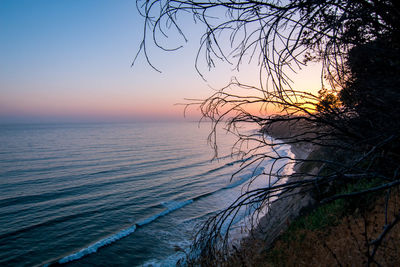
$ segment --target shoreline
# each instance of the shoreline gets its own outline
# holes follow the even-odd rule
[[[307,195],[301,194],[302,188],[297,188],[290,192],[290,194],[297,193],[299,194],[288,197],[279,198],[272,202],[265,215],[261,217],[255,229],[256,236],[261,235],[266,242],[268,248],[273,242],[287,227],[294,218],[298,216],[301,210],[307,206],[311,205],[312,199]],[[290,144],[290,150],[294,155],[296,160],[306,159],[312,152],[312,147],[308,144]],[[287,179],[284,183],[291,181],[297,181],[306,177],[300,176],[292,176],[297,173],[298,173],[303,163],[295,162],[293,168],[292,174]],[[271,236],[268,238],[264,237],[267,233]]]
[[[262,215],[252,231],[248,233],[248,235],[242,239],[239,259],[248,263],[258,257],[262,252],[271,247],[274,242],[288,227],[293,220],[298,217],[303,209],[312,206],[315,202],[309,194],[302,192],[304,188],[297,188],[288,192],[288,197],[283,193],[283,198],[279,198],[273,201],[269,207],[264,207],[268,210]],[[306,143],[294,143],[290,144],[290,150],[294,155],[294,163],[292,175],[288,177],[285,182],[292,181],[297,181],[307,177],[293,175],[300,172],[302,162],[295,162],[298,160],[307,159],[314,149],[313,145]],[[269,136],[281,142],[280,138],[290,142],[290,135],[293,135],[295,131],[292,125],[282,123],[279,126],[264,132]],[[315,168],[312,172],[317,172],[319,168]]]

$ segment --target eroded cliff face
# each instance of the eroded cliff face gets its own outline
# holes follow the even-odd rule
[[[316,203],[312,193],[313,186],[307,186],[305,187],[298,187],[288,191],[282,192],[280,197],[271,203],[265,216],[261,218],[258,224],[247,237],[241,241],[240,247],[232,256],[226,266],[270,266],[266,259],[268,250],[273,247],[274,243],[288,228],[293,220],[314,207]],[[292,182],[310,178],[305,176],[303,177],[299,176],[295,177],[289,178],[288,182]],[[317,174],[320,168],[315,167],[310,173]],[[301,168],[298,165],[295,169]]]
[[[299,187],[282,193],[280,197],[272,203],[267,214],[261,219],[258,226],[254,232],[254,237],[263,240],[266,248],[270,247],[275,240],[285,231],[293,220],[311,208],[317,203],[312,194],[312,186],[307,186],[305,187]],[[308,179],[310,177],[296,177],[288,181],[292,182],[304,179]],[[319,170],[319,168],[315,168],[311,172],[316,174]]]
[[[256,239],[262,240],[266,248],[270,247],[273,242],[285,231],[293,220],[300,215],[314,206],[316,203],[312,193],[313,186],[298,186],[290,190],[281,193],[280,197],[271,203],[270,207],[267,207],[268,211],[265,216],[261,218],[258,225],[251,235]],[[315,149],[311,143],[301,142],[294,142],[291,146],[291,151],[295,156],[297,162],[294,166],[294,174],[285,181],[280,182],[294,182],[311,179],[319,172],[322,166],[313,166],[317,164],[309,165],[309,170],[305,171],[302,160],[306,160]],[[265,131],[269,135],[275,138],[286,138],[295,141],[292,137],[297,135],[303,130],[298,127],[287,122],[282,122]]]

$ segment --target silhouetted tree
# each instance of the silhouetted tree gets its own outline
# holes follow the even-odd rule
[[[138,55],[143,52],[148,61],[152,65],[147,48],[150,41],[163,50],[173,50],[165,46],[166,38],[173,32],[187,40],[179,20],[181,15],[188,14],[207,28],[201,38],[195,67],[203,77],[199,64],[204,60],[211,70],[218,60],[228,62],[238,70],[243,63],[252,60],[258,63],[261,83],[258,87],[247,85],[235,79],[207,99],[192,102],[188,105],[198,105],[204,117],[210,119],[214,126],[210,138],[211,144],[217,149],[216,131],[219,124],[224,124],[226,129],[236,134],[239,141],[234,145],[244,161],[242,168],[248,168],[267,160],[280,161],[288,158],[274,152],[274,148],[282,144],[308,144],[313,146],[314,151],[320,151],[318,158],[290,158],[291,162],[313,164],[320,167],[318,173],[302,170],[290,176],[290,180],[246,192],[231,205],[208,220],[197,235],[193,247],[209,260],[225,259],[229,235],[229,228],[239,209],[256,205],[256,212],[276,201],[276,197],[299,188],[312,192],[319,203],[326,203],[341,198],[354,198],[389,189],[400,184],[399,174],[400,162],[399,145],[400,123],[400,75],[400,2],[373,0],[346,1],[334,0],[329,1],[309,0],[280,1],[268,0],[259,1],[247,0],[232,1],[227,0],[137,0],[138,8],[144,18],[144,36]],[[292,88],[291,74],[310,62],[321,62],[321,92],[317,95]],[[334,188],[361,181],[375,181],[372,186],[353,192],[341,193]],[[241,130],[241,123],[251,123],[259,126],[262,134],[250,134]],[[272,171],[262,173],[267,179],[275,175],[280,181],[288,176]],[[273,128],[283,123],[294,131],[277,133]],[[264,114],[269,106],[280,109],[278,115]],[[272,142],[264,136],[272,131],[281,142]],[[257,142],[256,148],[244,149],[242,143]],[[382,236],[392,227],[396,220],[386,223]],[[271,153],[261,153],[261,148],[271,148]],[[370,263],[376,252],[368,252]],[[261,112],[255,112],[251,106],[256,106]],[[227,224],[227,231],[222,231]]]

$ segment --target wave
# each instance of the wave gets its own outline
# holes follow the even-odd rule
[[[64,257],[57,261],[58,264],[62,264],[80,259],[83,257],[93,253],[96,253],[99,248],[106,246],[135,232],[138,228],[143,226],[149,224],[157,219],[170,213],[194,202],[200,199],[221,191],[234,188],[243,184],[253,177],[260,175],[264,171],[264,167],[259,166],[254,170],[248,173],[246,173],[240,176],[240,179],[223,187],[211,192],[205,193],[184,201],[170,201],[161,203],[166,209],[152,216],[137,222],[129,227],[118,232],[112,235],[102,239],[77,252]],[[238,160],[225,164],[218,168],[211,171],[212,172],[239,163],[243,162],[243,160]]]
[[[249,173],[247,173],[241,176],[241,179],[238,180],[222,188],[223,189],[230,189],[238,186],[243,184],[252,178],[256,177],[262,174],[264,170],[264,167],[258,167],[253,171]]]
[[[15,236],[22,233],[27,232],[36,228],[46,226],[53,225],[57,223],[73,219],[75,218],[84,216],[88,214],[92,214],[98,211],[99,210],[90,210],[92,211],[87,211],[69,215],[52,218],[46,221],[34,224],[24,227],[20,228],[20,229],[5,233],[0,235],[0,239],[2,242],[2,239],[11,237],[16,238]]]
[[[198,200],[206,197],[221,191],[234,188],[243,184],[253,178],[259,175],[264,171],[264,167],[259,167],[257,168],[251,172],[244,174],[239,177],[242,179],[239,179],[234,182],[230,183],[227,185],[223,187],[213,191],[201,194],[197,196],[192,198],[193,201],[197,201]]]
[[[91,245],[75,253],[62,258],[58,262],[58,263],[63,264],[72,261],[77,260],[87,255],[97,252],[97,250],[101,247],[108,245],[120,239],[129,235],[135,231],[137,227],[138,226],[134,225],[132,226],[106,238],[102,239]]]
[[[154,221],[158,218],[166,215],[191,203],[195,200],[191,199],[184,201],[180,202],[176,201],[164,202],[161,204],[167,208],[163,211],[150,217],[138,222],[135,224],[112,235],[102,239],[77,252],[64,257],[57,261],[59,264],[63,264],[72,261],[80,259],[83,257],[96,252],[100,248],[110,244],[135,232],[137,228],[145,225],[150,223]]]
[[[57,263],[62,264],[72,261],[74,261],[93,253],[96,253],[99,248],[106,246],[135,232],[138,227],[141,227],[152,222],[161,217],[192,203],[197,200],[205,197],[225,189],[229,189],[237,186],[243,183],[252,177],[251,175],[247,175],[244,178],[230,185],[217,190],[212,192],[206,193],[184,201],[170,201],[161,203],[166,209],[161,212],[154,215],[138,222],[131,226],[116,233],[112,235],[102,239],[77,252],[64,257],[60,259]]]
[[[173,201],[167,202],[163,202],[162,205],[167,207],[167,209],[159,213],[152,216],[137,223],[138,226],[142,226],[146,224],[150,223],[158,218],[166,215],[189,204],[191,204],[194,200],[192,199],[187,200],[182,202]]]

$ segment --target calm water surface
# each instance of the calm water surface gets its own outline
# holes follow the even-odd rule
[[[195,225],[229,204],[238,196],[243,185],[250,178],[250,173],[242,173],[230,182],[231,175],[242,163],[237,158],[225,157],[220,160],[211,162],[213,153],[206,141],[211,126],[205,122],[199,129],[197,123],[132,123],[128,124],[62,124],[0,125],[0,266],[28,266],[43,265],[56,262],[72,266],[108,266],[112,265],[127,266],[155,265],[172,266],[181,255],[174,251],[174,246],[188,247]],[[234,136],[221,132],[219,140],[220,156],[229,155]],[[288,147],[281,147],[281,153],[288,153]]]

